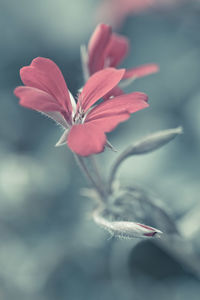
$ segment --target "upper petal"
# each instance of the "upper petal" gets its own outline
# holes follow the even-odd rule
[[[26,86],[34,87],[38,89],[42,90],[51,95],[68,114],[68,117],[70,117],[72,111],[72,107],[69,94],[68,89],[62,74],[60,70],[56,64],[51,60],[46,58],[38,57],[33,60],[30,66],[23,67],[20,71],[20,75],[23,82]]]
[[[105,100],[109,99],[111,97],[117,97],[115,96],[123,95],[124,93],[122,89],[118,86],[115,86],[112,90],[107,93],[103,98]]]
[[[130,118],[130,113],[126,112],[119,112],[121,113],[110,114],[106,114],[99,116],[99,117],[85,123],[86,124],[92,124],[96,126],[103,132],[109,132],[115,129],[118,124],[125,121]]]
[[[128,52],[129,48],[129,43],[128,39],[120,35],[114,34],[112,34],[105,52],[105,59],[110,67],[115,67],[124,59]]]
[[[90,39],[88,46],[88,54],[89,58],[88,65],[90,73],[91,74],[95,73],[95,72],[100,70],[103,69],[104,65],[104,53],[107,46],[110,38],[111,36],[111,27],[105,24],[99,24],[96,28]]]
[[[119,123],[124,121],[129,118],[130,114],[142,109],[148,107],[147,99],[147,95],[139,92],[135,92],[130,94],[126,94],[113,98],[107,100],[107,101],[103,102],[91,110],[88,114],[86,118],[85,122],[91,123],[96,125],[100,128],[105,132],[112,131]]]
[[[159,66],[157,64],[153,64],[153,63],[151,64],[147,64],[143,65],[130,69],[126,70],[125,74],[124,75],[123,79],[132,78],[130,77],[138,78],[142,77],[155,73],[159,71]]]
[[[124,75],[125,70],[123,69],[117,70],[113,68],[107,68],[98,72],[97,72],[91,76],[84,86],[82,91],[79,96],[79,101],[83,110],[87,111],[94,103],[105,95],[117,85]]]
[[[71,129],[68,135],[67,140],[68,145],[71,150],[79,155],[84,156],[88,156],[90,155],[99,153],[103,151],[106,143],[106,137],[104,133],[99,127],[94,124],[90,123],[86,123],[82,124],[74,125]]]
[[[44,91],[38,89],[33,87],[22,86],[18,86],[14,91],[14,93],[19,99],[20,97],[20,104],[25,107],[43,112],[56,111],[61,111],[60,107],[55,99],[49,94]]]
[[[132,92],[134,93],[120,95],[114,98],[108,99],[108,100],[101,103],[92,109],[88,114],[86,118],[88,121],[95,118],[101,116],[99,115],[112,114],[123,112],[127,112],[132,113],[136,112],[136,111],[149,106],[147,102],[148,98],[149,97],[145,94],[140,92]]]

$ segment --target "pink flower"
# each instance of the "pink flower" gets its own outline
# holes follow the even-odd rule
[[[127,54],[129,49],[129,41],[124,37],[120,35],[113,33],[110,26],[103,24],[99,24],[96,28],[90,39],[88,46],[88,66],[89,74],[91,75],[98,71],[103,69],[107,67],[116,67],[120,64]],[[129,82],[137,78],[143,77],[157,72],[159,68],[157,64],[148,64],[126,70],[122,78]],[[110,95],[116,95],[123,94],[123,91],[118,87],[113,90]]]
[[[58,123],[62,125],[66,130],[56,145],[60,145],[67,142],[70,149],[74,152],[82,156],[86,156],[97,153],[102,152],[107,142],[105,133],[112,131],[119,123],[128,119],[131,114],[148,106],[147,99],[147,95],[139,92],[136,92],[112,98],[95,106],[94,104],[117,85],[124,75],[125,71],[124,69],[117,70],[113,68],[107,68],[96,73],[89,78],[78,97],[77,104],[69,91],[62,74],[57,65],[49,59],[38,57],[31,62],[30,66],[23,67],[20,71],[21,79],[25,86],[20,86],[16,88],[14,92],[16,96],[20,98],[20,104],[26,107],[43,113],[54,119]]]

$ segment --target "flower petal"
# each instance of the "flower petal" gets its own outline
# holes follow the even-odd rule
[[[68,145],[71,150],[79,155],[84,156],[88,156],[94,154],[99,153],[103,151],[106,143],[106,137],[103,131],[98,128],[99,127],[94,124],[90,123],[83,123],[85,124],[74,125],[71,129],[68,136],[67,141]]]
[[[108,114],[95,119],[85,123],[86,124],[92,124],[98,127],[103,132],[110,132],[115,129],[118,124],[125,121],[129,119],[130,115],[128,112],[124,112],[122,113],[118,113],[111,115]]]
[[[107,68],[98,72],[97,72],[91,76],[84,86],[82,91],[79,96],[79,100],[81,104],[82,109],[86,111],[98,100],[101,98],[111,90],[117,85],[124,75],[125,71],[125,69],[115,70],[117,69],[111,68]]]
[[[154,4],[158,4],[158,2],[163,2],[166,4],[170,0],[119,0],[101,0],[103,1],[99,1],[100,5],[97,9],[97,16],[99,20],[104,20],[102,21],[108,22],[114,27],[120,27],[128,16],[131,15],[140,13],[145,10],[149,8]],[[176,0],[171,0],[171,1],[176,2]]]
[[[104,96],[103,99],[106,100],[110,98],[111,97],[117,97],[115,96],[123,95],[124,93],[122,89],[118,86],[115,87]]]
[[[72,111],[72,107],[69,94],[68,89],[62,74],[60,70],[56,64],[51,60],[46,58],[38,57],[32,61],[30,66],[23,67],[20,71],[20,75],[23,82],[26,86],[28,86],[43,90],[44,91],[49,94],[56,99],[59,104],[68,112],[69,119]]]
[[[142,77],[155,73],[159,71],[159,66],[156,64],[146,64],[130,69],[126,70],[125,74],[124,75],[123,79],[132,78],[130,77],[138,78]]]
[[[105,132],[109,132],[113,130],[120,122],[127,120],[130,116],[130,114],[142,109],[148,107],[147,99],[147,95],[139,92],[134,92],[134,93],[122,95],[117,97],[113,98],[101,103],[90,111],[87,116],[85,122],[91,123],[96,125],[100,128]]]
[[[19,86],[14,90],[14,94],[19,98],[20,98],[20,104],[25,107],[35,110],[43,112],[56,111],[61,111],[60,107],[55,99],[49,94],[44,91],[40,90],[36,88],[23,86]]]
[[[110,99],[101,103],[90,111],[86,117],[87,121],[90,121],[105,115],[111,115],[116,113],[120,113],[124,112],[133,113],[139,110],[149,106],[147,102],[148,97],[146,94],[139,92],[135,92],[128,94],[124,94],[120,96],[113,98]]]
[[[104,52],[108,44],[109,40],[111,36],[111,27],[105,24],[99,24],[96,28],[90,39],[88,46],[88,54],[89,58],[88,65],[90,73],[91,74],[92,74],[100,70],[104,67]]]
[[[120,35],[114,34],[112,34],[108,45],[105,52],[105,61],[107,58],[108,62],[108,66],[113,67],[115,67],[124,59],[128,52],[129,48],[129,43],[128,39]]]

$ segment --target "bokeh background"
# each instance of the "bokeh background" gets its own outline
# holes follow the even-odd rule
[[[152,132],[182,125],[184,129],[184,134],[165,147],[151,154],[128,159],[120,169],[119,176],[121,182],[129,185],[137,184],[157,195],[179,228],[189,249],[185,256],[185,247],[179,246],[177,252],[170,251],[170,244],[166,247],[147,241],[114,239],[92,222],[91,213],[93,206],[92,200],[82,196],[80,190],[88,184],[73,159],[73,155],[67,147],[54,148],[60,134],[60,128],[39,114],[19,106],[18,101],[13,94],[13,89],[20,84],[19,69],[38,56],[48,57],[55,61],[61,69],[73,94],[83,83],[79,52],[80,44],[86,44],[96,24],[100,21],[104,21],[104,1],[84,0],[38,0],[32,1],[22,0],[14,1],[0,0],[0,197],[0,299],[39,300],[69,299],[80,300],[127,300],[158,299],[169,300],[199,299],[200,291],[199,277],[200,251],[199,235],[200,231],[200,187],[199,183],[200,175],[200,24],[200,1],[183,1],[159,1],[143,9],[130,12],[119,25],[116,21],[111,4],[109,13],[117,32],[124,34],[130,39],[131,50],[123,66],[130,67],[152,62],[160,64],[160,73],[140,79],[127,88],[127,92],[138,90],[149,94],[150,108],[137,113],[127,122],[122,124],[108,137],[120,153],[128,144]],[[109,150],[98,156],[103,174],[107,176],[111,164],[117,155]],[[113,5],[121,5],[119,0]]]

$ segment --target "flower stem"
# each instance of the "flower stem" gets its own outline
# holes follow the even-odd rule
[[[87,50],[85,45],[81,45],[80,49],[80,53],[82,68],[83,76],[85,84],[86,83],[90,76],[88,68],[88,57]]]
[[[91,161],[96,177],[98,181],[101,185],[103,188],[104,184],[103,179],[100,172],[99,166],[97,162],[96,158],[93,154],[93,156],[91,156]]]
[[[90,173],[85,163],[83,158],[81,156],[74,154],[74,156],[79,166],[82,170],[83,172],[89,180],[95,189],[101,197],[101,199],[105,197],[105,190],[103,188],[102,184],[99,185],[95,180],[93,176]],[[96,173],[97,177],[101,175],[98,172],[98,176]],[[96,172],[98,170],[95,170],[95,174]],[[101,177],[100,178],[101,180]]]
[[[111,170],[108,182],[108,188],[111,193],[112,190],[112,185],[115,179],[117,171],[119,166],[122,162],[123,161],[127,158],[127,154],[125,150],[121,155],[118,156],[117,160],[116,160],[111,168]]]
[[[106,186],[103,181],[96,159],[93,155],[91,157],[90,155],[90,160],[93,170],[95,177],[92,176],[89,171],[87,167],[83,158],[79,156],[75,155],[76,159],[79,164],[79,165],[94,187],[100,196],[101,201],[104,202],[106,198],[107,192]],[[82,67],[83,78],[85,83],[87,82],[90,76],[90,74],[88,66],[88,54],[87,49],[85,45],[81,45],[80,50],[80,55]]]

